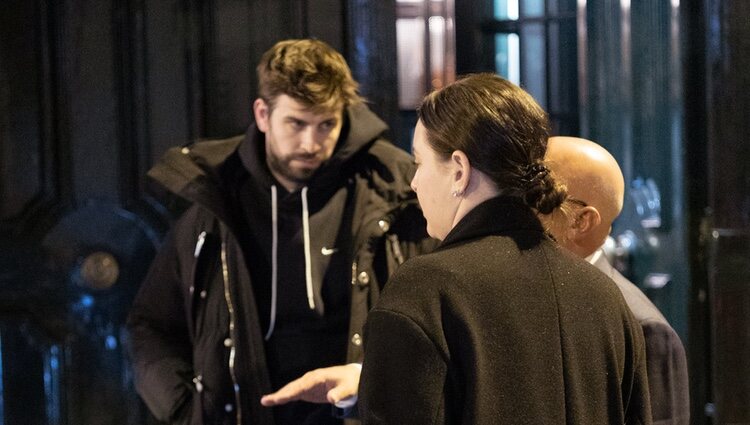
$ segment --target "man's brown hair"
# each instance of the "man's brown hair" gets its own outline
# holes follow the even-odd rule
[[[259,96],[273,109],[276,99],[280,95],[285,94],[317,111],[331,111],[336,109],[361,103],[363,99],[358,92],[358,84],[352,77],[350,69],[342,55],[322,41],[311,39],[291,39],[278,42],[270,49],[264,53],[257,67],[258,85]]]

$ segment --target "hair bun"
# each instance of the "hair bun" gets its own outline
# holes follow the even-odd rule
[[[556,181],[548,168],[541,161],[533,164],[528,165],[525,169],[524,175],[521,179],[524,183],[524,200],[528,206],[535,209],[543,214],[548,214],[561,205],[567,197],[567,191],[565,186]]]
[[[531,189],[535,185],[544,180],[549,174],[549,170],[544,164],[540,163],[529,164],[525,169],[522,179],[525,183],[526,189]]]

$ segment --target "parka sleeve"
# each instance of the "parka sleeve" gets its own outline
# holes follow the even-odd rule
[[[652,414],[654,425],[688,425],[690,416],[688,370],[685,350],[679,336],[667,323],[657,320],[652,320],[642,323],[645,340]]]
[[[438,349],[419,326],[409,318],[396,312],[376,309],[372,311],[368,317],[365,333],[365,354],[359,390],[359,412],[363,424],[426,424],[443,423],[445,414],[444,391],[447,369],[447,364]]]
[[[162,247],[154,260],[131,308],[127,321],[127,327],[129,335],[128,351],[134,370],[134,377],[136,389],[155,417],[161,421],[173,423],[179,417],[184,417],[189,412],[194,386],[192,382],[193,371],[191,358],[192,350],[187,326],[184,299],[181,289],[181,275],[174,230],[167,237]]]

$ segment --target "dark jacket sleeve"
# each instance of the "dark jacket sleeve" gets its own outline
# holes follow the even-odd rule
[[[653,423],[652,420],[649,389],[645,345],[643,333],[636,320],[628,309],[627,313],[629,317],[628,324],[628,346],[627,350],[630,354],[632,362],[626,369],[623,384],[624,387],[622,392],[625,404],[625,425],[649,425]]]
[[[431,424],[444,422],[445,410],[443,393],[447,370],[447,365],[437,348],[418,325],[407,317],[391,311],[381,310],[374,310],[369,314],[365,335],[365,357],[359,391],[359,411],[363,424]]]
[[[689,425],[689,387],[686,354],[678,335],[668,324],[657,320],[649,320],[641,323],[645,338],[649,385],[651,397],[652,416],[655,425]]]
[[[187,327],[183,296],[181,292],[180,268],[174,231],[167,236],[164,244],[153,262],[147,275],[135,299],[127,320],[127,327],[129,334],[128,350],[134,369],[136,390],[157,419],[172,423],[188,414],[193,391],[192,376],[191,345]]]

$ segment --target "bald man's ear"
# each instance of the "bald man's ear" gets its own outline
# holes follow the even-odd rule
[[[592,231],[593,231],[601,224],[601,216],[598,210],[591,206],[586,206],[578,209],[574,212],[574,216],[571,227],[571,230],[573,234],[571,239],[577,241],[589,237]]]

